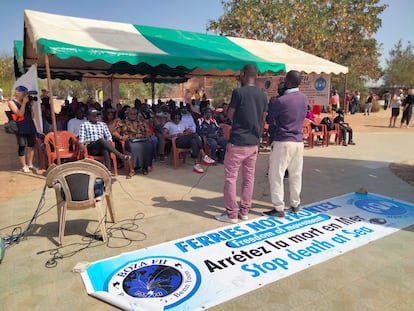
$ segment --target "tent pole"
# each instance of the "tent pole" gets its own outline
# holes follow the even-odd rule
[[[348,113],[349,107],[348,108],[349,104],[347,106],[346,103],[346,98],[348,87],[348,74],[345,74],[345,82],[344,99],[344,109],[345,107],[344,112],[345,114]]]
[[[152,105],[154,105],[155,101],[155,84],[153,80],[151,83],[151,89],[152,87],[151,91],[152,101]]]
[[[53,92],[52,88],[51,79],[49,60],[48,54],[45,54],[45,63],[47,80],[49,95],[49,101],[51,113],[52,123],[52,127],[54,134],[55,142],[57,142],[58,138],[57,131],[56,118],[54,106]],[[58,147],[54,146],[55,148],[57,165],[61,164]]]

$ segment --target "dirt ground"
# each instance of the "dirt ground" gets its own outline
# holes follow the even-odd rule
[[[0,202],[6,201],[18,195],[24,194],[40,188],[44,185],[45,179],[43,175],[44,171],[40,170],[35,173],[24,173],[19,171],[20,167],[17,157],[17,150],[15,135],[7,134],[4,129],[4,124],[7,119],[4,111],[8,110],[7,103],[0,103],[0,155],[1,159],[0,164]],[[390,110],[386,111],[382,110],[367,116],[361,114],[349,115],[344,118],[353,127],[354,133],[363,132],[405,131],[409,131],[414,133],[414,128],[404,129],[400,129],[388,128],[390,112]],[[397,176],[413,186],[414,186],[414,159],[409,161],[397,162],[392,163],[388,166]],[[60,111],[59,105],[55,111]],[[58,106],[60,103],[56,103]],[[34,164],[39,165],[39,163]]]

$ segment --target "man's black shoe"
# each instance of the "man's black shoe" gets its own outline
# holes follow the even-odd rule
[[[296,206],[298,207],[291,207],[291,211],[294,213],[298,213],[300,209],[300,206]]]
[[[278,211],[274,209],[271,209],[273,210],[262,212],[263,217],[264,216],[279,217],[285,217],[285,212],[283,211]]]

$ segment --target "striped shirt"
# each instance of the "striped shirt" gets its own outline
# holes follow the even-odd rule
[[[93,141],[95,141],[101,138],[104,138],[109,141],[112,141],[112,136],[106,124],[103,122],[92,123],[88,121],[87,121],[80,125],[79,132],[79,142],[82,143]]]

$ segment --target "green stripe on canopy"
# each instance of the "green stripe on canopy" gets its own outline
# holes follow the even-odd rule
[[[186,76],[190,74],[207,75],[237,75],[246,63],[255,63],[260,72],[270,71],[274,72],[285,71],[284,63],[262,58],[233,42],[226,37],[171,29],[73,17],[26,10],[25,15],[24,48],[23,65],[27,68],[36,63],[39,70],[46,67],[44,54],[49,54],[50,69],[69,73],[73,71],[109,75],[122,74],[160,76]]]
[[[149,41],[159,48],[167,53],[169,57],[173,57],[175,65],[182,65],[187,68],[199,67],[205,70],[216,69],[223,71],[228,69],[238,71],[247,63],[255,63],[260,72],[271,71],[276,72],[285,70],[284,64],[278,63],[272,63],[254,55],[231,41],[226,37],[164,28],[160,28],[140,25],[134,25],[139,32]]]

